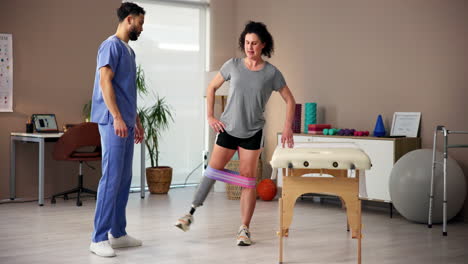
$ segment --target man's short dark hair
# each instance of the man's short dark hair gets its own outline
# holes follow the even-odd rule
[[[135,15],[137,16],[141,14],[145,15],[145,10],[141,7],[131,2],[125,2],[121,4],[121,5],[117,10],[117,14],[119,21],[120,22],[121,22],[129,15]]]
[[[246,25],[244,30],[241,34],[239,38],[239,46],[240,50],[244,52],[244,48],[245,38],[246,34],[253,33],[257,35],[261,41],[261,42],[265,44],[265,46],[262,50],[262,55],[269,57],[267,58],[271,58],[271,56],[274,51],[274,44],[272,35],[269,33],[265,24],[260,22],[249,21]]]

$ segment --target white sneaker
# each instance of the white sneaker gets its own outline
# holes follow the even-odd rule
[[[179,228],[184,231],[184,232],[189,230],[190,228],[190,226],[194,221],[193,215],[189,214],[187,214],[180,218],[179,218],[175,224],[175,226]]]
[[[108,240],[104,240],[106,241],[96,242],[97,243],[93,242],[90,245],[89,250],[93,253],[99,256],[104,257],[115,257],[116,255]]]
[[[142,241],[132,237],[128,235],[125,235],[118,238],[114,238],[111,233],[108,233],[108,236],[110,244],[113,249],[120,248],[133,247],[142,246]]]
[[[241,225],[239,229],[239,231],[237,235],[237,245],[240,246],[249,246],[251,245],[250,232],[247,226],[245,225]]]

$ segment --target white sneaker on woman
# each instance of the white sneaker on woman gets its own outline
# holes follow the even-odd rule
[[[241,225],[238,232],[237,237],[237,245],[240,246],[250,246],[252,242],[251,241],[250,236],[250,232],[247,226],[245,225]]]

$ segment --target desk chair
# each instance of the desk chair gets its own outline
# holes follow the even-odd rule
[[[88,193],[96,196],[97,192],[83,187],[83,175],[82,170],[83,162],[101,160],[101,147],[100,136],[97,123],[86,122],[88,123],[82,123],[72,127],[65,132],[59,139],[55,145],[53,153],[53,158],[56,160],[75,161],[79,162],[78,186],[73,189],[53,195],[51,201],[52,205],[56,203],[56,197],[63,196],[66,201],[68,198],[68,194],[77,193],[77,200],[76,205],[81,207],[82,203],[80,197],[81,193]]]

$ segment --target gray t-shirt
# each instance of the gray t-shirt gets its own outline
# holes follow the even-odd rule
[[[226,81],[230,81],[230,87],[228,97],[227,105],[220,119],[226,126],[225,131],[230,135],[240,138],[249,138],[264,127],[265,121],[263,114],[265,109],[266,104],[273,91],[278,91],[286,85],[285,79],[279,70],[274,66],[266,61],[263,68],[257,71],[251,71],[246,67],[242,58],[234,58],[227,61],[220,69],[220,73]]]

